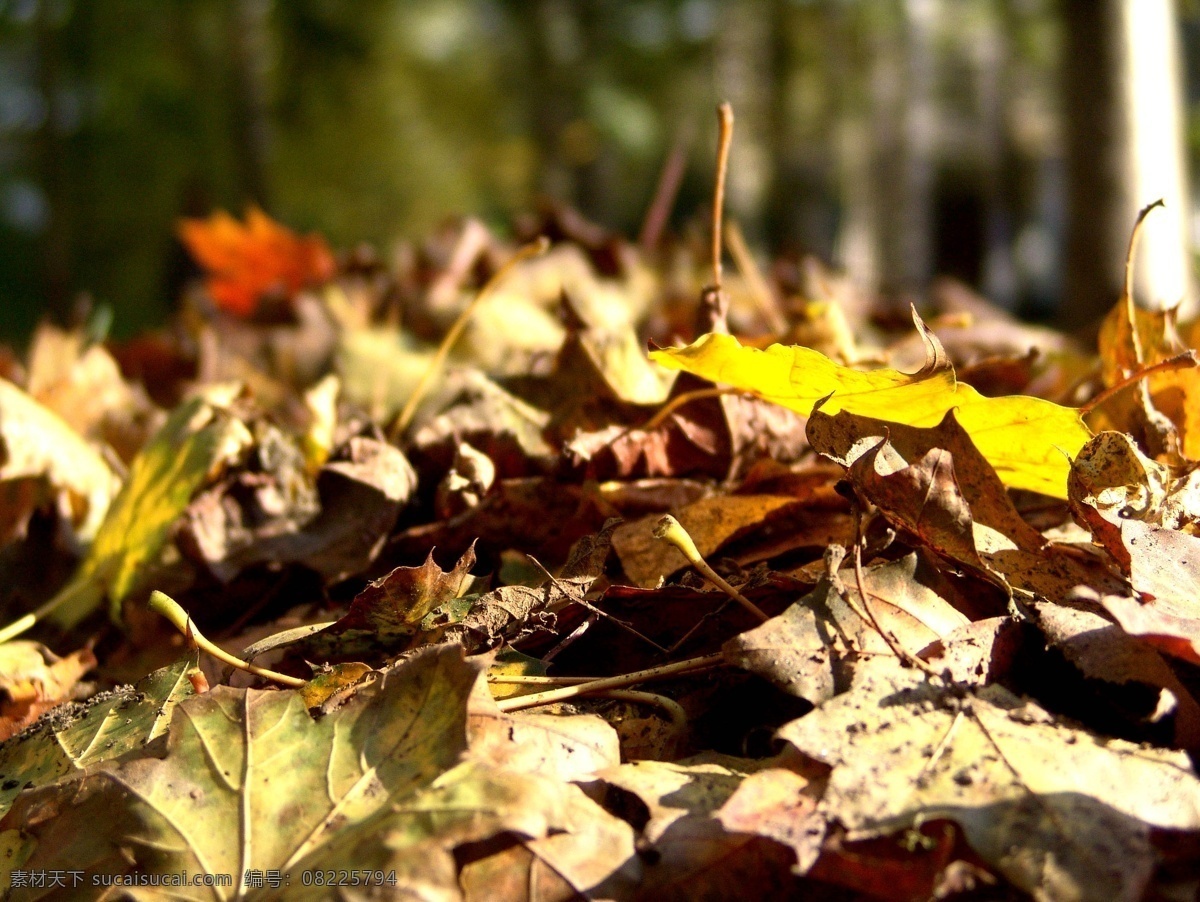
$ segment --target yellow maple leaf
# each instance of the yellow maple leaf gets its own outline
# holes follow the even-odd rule
[[[838,364],[819,352],[805,347],[773,345],[764,351],[742,345],[730,335],[707,334],[688,347],[655,350],[650,355],[658,364],[747,391],[808,417],[817,403],[827,398],[820,410],[833,415],[839,411],[919,427],[935,427],[952,408],[963,428],[1006,485],[1065,499],[1070,462],[1091,435],[1078,410],[1029,396],[986,397],[967,384],[958,382],[940,344],[913,314],[926,341],[929,357],[926,366],[913,375],[890,369],[862,371]]]

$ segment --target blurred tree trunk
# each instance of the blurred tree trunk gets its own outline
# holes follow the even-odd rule
[[[1010,44],[1013,12],[1003,2],[1000,9],[990,9],[975,45],[977,81],[976,90],[979,103],[983,161],[984,229],[984,258],[982,262],[982,287],[984,295],[993,302],[1010,309],[1016,305],[1018,289],[1014,252],[1016,211],[1019,202],[1018,165],[1005,116],[1012,103],[1011,81],[1008,74],[1013,64]]]
[[[1065,328],[1082,328],[1108,310],[1121,294],[1125,250],[1138,208],[1162,196],[1168,209],[1155,213],[1147,226],[1137,264],[1136,298],[1145,306],[1168,307],[1190,294],[1185,210],[1188,200],[1182,127],[1182,93],[1177,16],[1174,0],[1060,0],[1064,30],[1063,94],[1068,201],[1063,304],[1059,320]]]
[[[267,77],[270,42],[268,27],[269,3],[265,0],[238,0],[229,4],[225,11],[227,42],[231,52],[230,69],[230,88],[228,101],[233,130],[232,137],[241,192],[247,200],[268,207],[267,163],[269,132],[267,105]]]
[[[899,0],[893,8],[896,17],[890,23],[866,22],[865,29],[872,51],[867,74],[867,110],[851,114],[842,125],[839,148],[844,157],[842,184],[845,207],[844,235],[841,240],[843,262],[857,283],[895,295],[924,288],[932,273],[932,193],[937,122],[933,93],[936,59],[933,35],[939,0]]]
[[[779,11],[776,0],[741,0],[723,5],[721,23],[714,48],[717,92],[732,105],[736,119],[735,136],[728,176],[726,201],[729,215],[738,221],[748,237],[755,241],[763,240],[768,197],[774,181],[773,126],[776,45],[775,34]]]
[[[53,11],[49,3],[38,3],[34,21],[37,88],[44,104],[44,113],[35,136],[36,157],[41,185],[47,201],[48,217],[42,243],[45,301],[48,311],[61,318],[67,315],[70,298],[72,250],[71,246],[72,230],[70,219],[73,207],[70,195],[64,142],[61,130],[62,50],[59,32],[61,23],[54,21]]]

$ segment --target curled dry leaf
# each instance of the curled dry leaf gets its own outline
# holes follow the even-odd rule
[[[1122,582],[1112,577],[1101,562],[1094,562],[1049,542],[1020,516],[993,468],[977,449],[952,410],[932,429],[897,425],[843,411],[828,417],[822,408],[810,418],[808,432],[813,448],[845,466],[854,485],[891,523],[936,552],[1000,583],[1054,600],[1065,599],[1077,585],[1095,585],[1117,593]]]
[[[1190,347],[1195,347],[1196,323],[1177,328],[1175,311],[1151,311],[1118,302],[1101,323],[1098,341],[1103,378],[1108,387],[1117,384],[1130,374],[1177,356]],[[1124,396],[1105,405],[1096,418],[1103,425],[1142,434],[1155,417],[1165,415],[1178,435],[1179,449],[1190,460],[1200,460],[1200,419],[1197,415],[1197,401],[1200,397],[1200,369],[1192,366],[1146,376],[1144,389],[1127,389]]]
[[[420,567],[397,567],[385,576],[371,583],[356,595],[348,612],[334,624],[304,638],[301,644],[306,653],[323,657],[359,655],[370,652],[385,654],[404,650],[420,629],[421,621],[433,610],[458,598],[466,586],[470,569],[476,564],[473,547],[465,552],[450,572],[445,571],[434,561],[432,549]]]

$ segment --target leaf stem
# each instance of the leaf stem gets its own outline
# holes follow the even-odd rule
[[[678,520],[670,515],[665,515],[654,528],[654,536],[674,545],[695,568],[711,582],[753,614],[762,622],[769,620],[768,616],[715,572],[700,554],[690,535]]]
[[[857,541],[854,548],[854,572],[858,591],[867,623],[876,630],[899,660],[922,671],[928,676],[937,677],[937,672],[926,662],[904,648],[892,634],[885,630],[876,617],[868,602],[869,593],[866,588],[862,562],[862,541]]]
[[[188,613],[176,602],[161,591],[154,590],[147,604],[149,609],[163,616],[175,626],[195,646],[228,665],[260,677],[294,688],[303,687],[307,681],[254,665],[246,662],[215,645],[198,631]]]
[[[548,704],[598,692],[624,688],[642,682],[710,669],[725,663],[721,652],[627,674],[595,680],[497,701],[500,711],[511,711]]]
[[[27,631],[67,602],[76,597],[89,597],[94,594],[94,601],[98,602],[101,598],[96,592],[94,581],[86,577],[77,576],[61,590],[35,610],[24,615],[0,629],[0,643],[7,642]]]

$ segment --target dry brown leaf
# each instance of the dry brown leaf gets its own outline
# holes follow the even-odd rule
[[[796,499],[787,496],[761,495],[734,496],[721,495],[699,500],[672,512],[692,537],[701,555],[707,558],[741,533],[760,527],[772,516],[785,514],[788,508],[797,505]],[[662,518],[660,513],[620,526],[613,535],[613,546],[627,575],[636,586],[653,587],[687,565],[687,561],[676,548],[653,536],[654,525]]]

